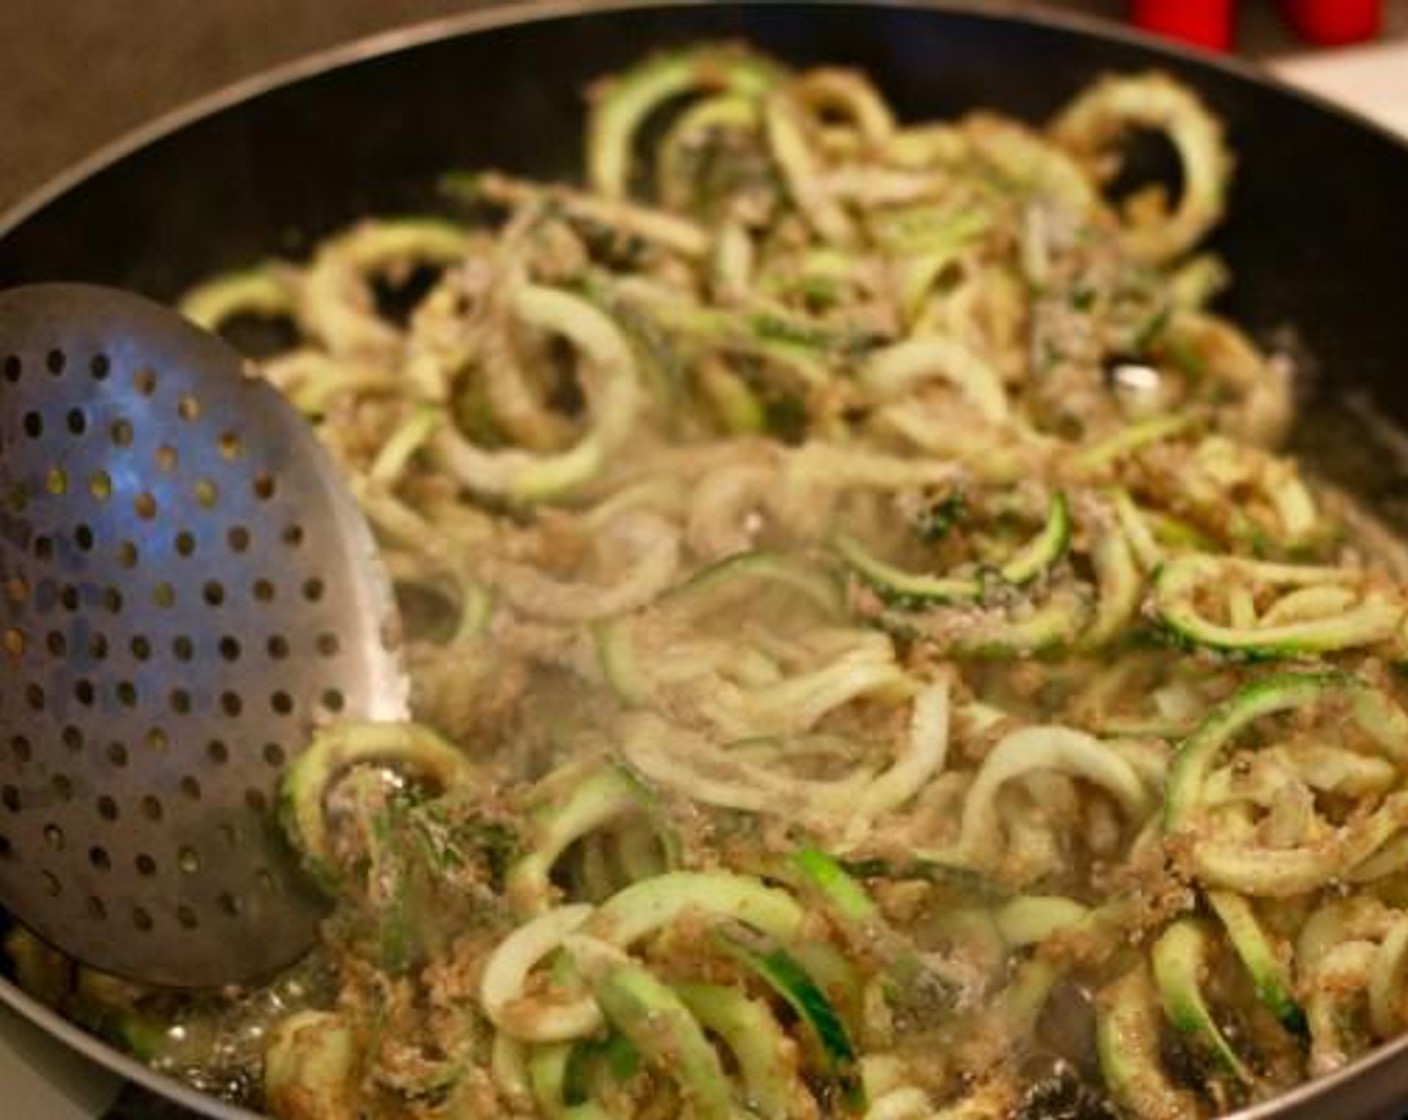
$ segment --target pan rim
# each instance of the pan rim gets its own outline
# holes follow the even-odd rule
[[[154,1070],[66,1018],[47,1004],[31,996],[8,978],[0,976],[0,1001],[27,1021],[110,1072],[212,1120],[266,1120],[265,1115],[231,1104]]]
[[[75,188],[145,148],[224,111],[295,84],[356,65],[449,40],[517,26],[542,24],[580,16],[613,16],[643,10],[714,7],[723,9],[759,7],[889,9],[968,18],[991,24],[1033,27],[1139,48],[1159,58],[1209,71],[1308,107],[1360,133],[1377,137],[1408,158],[1408,139],[1378,121],[1318,93],[1295,86],[1261,65],[1179,44],[1081,13],[1026,8],[1012,0],[999,0],[979,8],[962,0],[585,0],[491,0],[471,10],[360,36],[280,62],[193,98],[109,140],[84,157],[45,179],[0,213],[0,241]],[[104,1068],[213,1120],[267,1120],[265,1115],[226,1102],[152,1069],[78,1026],[0,974],[0,1002]],[[1362,1080],[1408,1053],[1407,1033],[1380,1045],[1336,1072],[1309,1080],[1269,1100],[1224,1116],[1221,1120],[1269,1120],[1290,1109],[1305,1108]]]

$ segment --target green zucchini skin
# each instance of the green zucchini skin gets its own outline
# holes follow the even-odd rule
[[[896,607],[883,610],[875,619],[883,628],[904,639],[931,642],[947,655],[979,661],[1008,661],[1057,654],[1076,645],[1089,622],[1092,607],[1079,587],[1058,587],[1045,602],[1015,614],[1006,608],[996,607],[978,612],[970,606],[949,606],[933,603],[923,612]]]
[[[1064,493],[1057,491],[1050,500],[1045,523],[1037,535],[1021,547],[998,568],[972,576],[944,577],[907,571],[878,559],[858,539],[844,532],[833,535],[833,546],[849,568],[888,604],[904,610],[921,610],[928,606],[980,602],[986,599],[990,585],[1022,587],[1032,583],[1052,569],[1069,550],[1072,532],[1072,520],[1069,501]]]
[[[1210,890],[1205,894],[1210,906],[1221,922],[1232,946],[1250,976],[1259,999],[1289,1031],[1300,1037],[1307,1037],[1308,1029],[1305,1014],[1295,996],[1289,972],[1263,928],[1250,902],[1234,891]]]
[[[1207,971],[1212,940],[1205,925],[1196,918],[1183,918],[1170,925],[1155,943],[1151,953],[1153,973],[1165,1015],[1172,1026],[1212,1059],[1218,1067],[1244,1085],[1254,1085],[1255,1077],[1233,1048],[1215,1022],[1201,990],[1202,979]]]
[[[789,1005],[809,1028],[819,1046],[825,1068],[838,1087],[850,1111],[862,1111],[865,1106],[864,1088],[859,1077],[857,1052],[844,1023],[829,999],[796,958],[775,943],[754,937],[740,930],[720,930],[717,940],[724,951],[750,970]]]
[[[506,892],[517,904],[530,912],[544,908],[552,896],[550,875],[560,856],[573,842],[596,829],[649,808],[650,795],[624,771],[614,766],[605,766],[588,774],[561,798],[534,811],[530,821],[530,848],[509,868],[506,879]]]
[[[805,1090],[796,1077],[794,1049],[787,1035],[763,1000],[751,998],[737,988],[710,984],[677,984],[674,990],[704,1028],[722,1040],[733,1054],[743,1081],[749,1106],[764,1120],[788,1120],[797,1101],[804,1098]]]
[[[594,912],[585,929],[590,935],[623,947],[669,924],[682,913],[693,912],[723,921],[733,921],[786,943],[795,943],[800,939],[807,912],[789,893],[769,886],[755,877],[724,872],[698,872],[680,871],[663,874],[635,883],[616,894]]]
[[[613,950],[585,938],[577,938],[568,947],[607,1020],[626,1037],[644,1060],[675,1080],[694,1115],[703,1120],[733,1120],[735,1113],[731,1086],[720,1059],[696,1018],[677,994],[645,968]]]
[[[651,57],[615,78],[597,97],[588,121],[587,164],[589,178],[596,191],[609,198],[626,197],[632,168],[631,152],[636,131],[654,109],[676,96],[692,89],[733,92],[754,97],[773,87],[783,76],[778,67],[747,52],[711,45],[678,50]]]
[[[1114,1100],[1132,1115],[1143,1120],[1171,1120],[1176,1117],[1198,1117],[1203,1113],[1192,1093],[1176,1086],[1164,1072],[1160,1050],[1161,1023],[1158,996],[1146,965],[1139,964],[1105,987],[1098,995],[1096,1007],[1096,1049],[1102,1076]]]
[[[1223,557],[1197,554],[1179,557],[1164,564],[1153,578],[1152,608],[1161,625],[1181,644],[1235,654],[1251,659],[1272,659],[1329,653],[1388,640],[1395,634],[1404,619],[1402,605],[1372,591],[1361,603],[1337,617],[1261,627],[1230,627],[1209,621],[1199,613],[1193,600],[1200,584],[1215,585],[1240,578],[1254,578],[1263,574],[1270,582],[1299,587],[1312,580],[1316,570]]]
[[[353,1084],[359,1054],[354,1033],[340,1017],[330,1012],[300,1011],[281,1020],[271,1031],[264,1064],[264,1089],[266,1098],[277,1114],[297,1117],[301,1120],[337,1120],[350,1114],[356,1094]]]
[[[917,610],[929,605],[969,602],[981,598],[983,590],[982,582],[978,578],[958,577],[936,577],[908,571],[886,563],[875,556],[856,538],[842,531],[833,537],[833,546],[850,569],[886,602],[901,609]]]
[[[575,1074],[574,1063],[580,1063],[581,1056],[590,1044],[554,1043],[537,1048],[527,1063],[528,1084],[537,1105],[547,1120],[609,1120],[609,1113],[593,1100],[572,1100],[575,1087],[570,1083]]]
[[[825,897],[845,920],[858,924],[875,920],[880,912],[862,884],[849,873],[839,860],[815,848],[802,848],[792,854],[791,862],[806,881]]]
[[[442,791],[475,781],[478,771],[463,752],[426,726],[408,722],[376,724],[344,723],[320,731],[306,750],[286,769],[279,789],[279,818],[285,832],[318,884],[334,895],[340,891],[342,875],[332,857],[323,800],[335,781],[353,767],[369,764],[393,766],[435,783]]]
[[[1046,521],[1040,533],[1010,557],[998,571],[1003,582],[1017,586],[1025,586],[1049,571],[1068,552],[1072,534],[1072,519],[1069,500],[1063,492],[1057,491],[1052,496],[1049,503]]]
[[[562,1097],[571,1106],[579,1106],[588,1100],[590,1095],[590,1076],[598,1069],[605,1069],[615,1081],[626,1081],[638,1071],[640,1064],[640,1054],[625,1035],[617,1031],[613,1031],[604,1038],[593,1038],[573,1044],[563,1075]]]
[[[1187,825],[1196,809],[1204,782],[1223,751],[1242,730],[1261,717],[1308,705],[1336,690],[1350,690],[1366,687],[1353,676],[1335,671],[1307,673],[1285,673],[1268,676],[1243,687],[1207,715],[1202,722],[1179,747],[1169,768],[1165,792],[1164,827],[1166,834],[1176,833]]]

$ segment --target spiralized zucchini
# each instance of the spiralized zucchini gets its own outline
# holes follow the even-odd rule
[[[289,347],[257,356],[342,465],[383,546],[405,615],[416,723],[322,727],[284,774],[281,824],[335,907],[321,945],[293,980],[226,1000],[202,1030],[241,1039],[234,1078],[203,1071],[161,1028],[200,1021],[168,996],[85,975],[20,933],[6,943],[22,980],[152,1062],[291,1120],[425,1120],[468,1116],[927,1120],[1068,1115],[1215,1116],[1335,1069],[1408,1027],[1408,718],[1402,706],[1408,596],[1352,512],[1276,449],[1293,417],[1289,379],[1211,305],[1228,269],[1197,246],[1225,209],[1232,164],[1219,123],[1195,93],[1159,73],[1105,77],[1042,126],[978,110],[950,121],[902,121],[865,74],[835,68],[795,71],[737,45],[702,44],[650,58],[592,90],[583,187],[473,171],[447,177],[445,216],[371,220],[328,240],[305,262],[273,261],[199,285],[183,305],[196,322],[234,332],[247,320],[282,320]],[[1164,131],[1183,165],[1178,195],[1150,185],[1117,206],[1104,192],[1126,132]]]

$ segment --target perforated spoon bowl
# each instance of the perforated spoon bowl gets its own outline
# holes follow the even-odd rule
[[[408,689],[395,652],[395,607],[367,525],[307,423],[229,347],[166,308],[127,293],[83,285],[40,285],[0,293],[0,905],[51,944],[90,966],[152,984],[203,987],[255,980],[298,958],[312,942],[325,905],[303,876],[278,830],[274,809],[279,774],[322,718],[401,718]]]

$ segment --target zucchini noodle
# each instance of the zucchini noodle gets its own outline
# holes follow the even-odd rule
[[[1377,527],[1277,450],[1293,418],[1290,381],[1214,304],[1231,273],[1198,245],[1224,214],[1233,162],[1220,124],[1194,92],[1157,73],[1105,77],[1042,125],[975,110],[948,121],[904,121],[865,74],[831,67],[797,71],[739,45],[699,44],[647,59],[591,90],[582,185],[476,170],[446,176],[443,214],[370,219],[324,240],[306,261],[269,260],[195,286],[182,306],[192,320],[236,337],[253,319],[286,339],[256,365],[307,417],[347,476],[383,547],[404,616],[415,722],[323,725],[284,772],[278,823],[334,906],[317,949],[289,973],[246,991],[174,996],[86,972],[16,928],[4,948],[24,986],[156,1067],[285,1120],[870,1118],[1212,1117],[1275,1096],[1408,1030],[1408,599]],[[1163,131],[1182,165],[1178,192],[1149,184],[1118,203],[1106,193],[1129,132]]]

